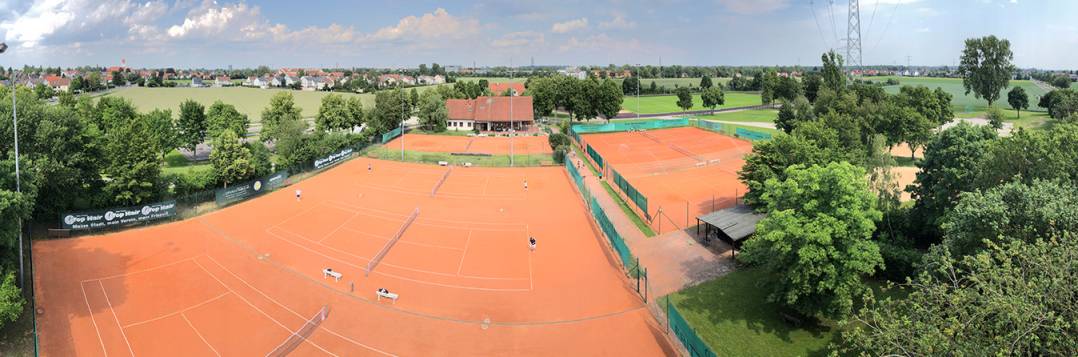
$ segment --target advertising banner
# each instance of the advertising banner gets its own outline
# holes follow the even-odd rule
[[[176,216],[176,200],[170,200],[140,206],[61,214],[61,226],[65,229],[77,230],[90,229],[98,229],[157,220]]]
[[[352,148],[346,148],[337,152],[316,160],[314,162],[314,169],[320,169],[334,165],[343,161],[349,157],[355,150]]]
[[[224,206],[250,198],[272,190],[283,185],[285,181],[289,176],[288,170],[284,170],[264,178],[236,184],[229,187],[217,189],[215,192],[215,201],[218,206]]]

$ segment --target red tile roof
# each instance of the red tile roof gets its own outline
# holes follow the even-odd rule
[[[513,88],[518,95],[524,94],[525,89],[524,84],[519,82],[508,82],[496,83],[492,82],[488,84],[489,88],[494,95],[499,96],[506,92],[507,89]]]
[[[465,99],[447,99],[446,104],[449,120],[473,120],[479,122],[506,122],[510,121],[525,122],[530,122],[534,120],[532,96],[506,97],[490,97],[482,96],[473,100]],[[512,107],[512,115],[510,118],[510,107]]]

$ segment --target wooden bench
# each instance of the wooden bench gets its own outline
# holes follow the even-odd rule
[[[323,271],[323,276],[324,278],[328,277],[332,277],[338,282],[342,279],[343,275],[341,273],[333,271],[333,270],[329,268],[325,268]]]
[[[395,293],[388,292],[376,291],[377,299],[379,301],[383,298],[391,299],[394,304],[399,297],[399,295]]]

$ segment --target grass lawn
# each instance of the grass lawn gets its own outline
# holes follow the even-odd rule
[[[448,153],[441,153],[410,151],[404,151],[404,157],[402,161],[401,150],[378,145],[371,147],[363,151],[362,155],[378,159],[398,161],[436,164],[440,161],[445,161],[452,165],[459,165],[469,161],[473,166],[492,167],[509,167],[511,163],[516,167],[555,165],[551,154],[515,155],[511,160],[509,155],[473,156],[452,155]]]
[[[720,278],[671,294],[659,301],[671,301],[686,320],[718,356],[798,356],[823,355],[827,353],[827,345],[835,339],[839,329],[835,322],[825,321],[816,326],[794,326],[787,323],[778,312],[781,307],[767,301],[767,292],[756,284],[765,277],[762,270],[741,268]],[[899,290],[882,291],[883,282],[869,281],[878,300],[888,297],[899,298],[903,296],[903,292]]]
[[[1052,120],[1047,112],[1040,112],[1022,111],[1020,118],[1018,112],[1012,109],[1002,109],[1005,117],[1005,122],[1014,124],[1015,128],[1036,129],[1042,127]],[[986,112],[982,110],[973,112],[963,113],[956,113],[956,118],[986,118]]]
[[[651,82],[655,82],[657,87],[666,87],[672,89],[676,87],[692,87],[699,88],[701,78],[651,78],[645,79],[641,78],[640,81],[642,88],[646,88],[650,87]],[[712,77],[712,83],[720,83],[724,85],[729,82],[732,78],[720,78]],[[622,84],[623,79],[615,79],[619,86]]]
[[[173,167],[175,166],[164,166],[161,168],[163,174],[190,174],[196,172],[206,172],[214,170],[211,164],[205,163],[207,164],[195,164],[183,166]]]
[[[988,105],[987,101],[982,99],[976,99],[973,93],[966,95],[962,83],[962,79],[956,78],[903,77],[871,77],[872,81],[885,81],[890,78],[895,78],[901,83],[896,86],[887,86],[883,88],[889,93],[898,93],[901,86],[908,85],[914,86],[923,85],[932,89],[939,87],[953,95],[952,104],[956,114],[962,113],[983,112]],[[1031,106],[1035,106],[1041,96],[1047,92],[1030,81],[1026,80],[1012,80],[1009,85],[1023,87],[1028,95]],[[1006,99],[1010,88],[1006,88],[1001,93],[1000,98],[994,105],[1004,109],[1011,109]],[[1028,108],[1036,110],[1044,110],[1041,108]]]
[[[751,122],[774,123],[777,118],[778,112],[777,110],[769,109],[762,109],[760,110],[748,110],[732,112],[720,113],[712,115],[699,115],[695,117],[698,119],[707,119],[719,121],[738,122]]]
[[[638,98],[634,96],[625,96],[622,106],[623,110],[635,112],[639,109],[639,113],[644,114],[655,114],[662,113],[679,112],[684,111],[677,104],[677,95],[665,95],[663,96],[642,96]],[[725,104],[716,108],[717,109],[736,107],[752,106],[761,104],[761,98],[759,93],[747,92],[725,92]],[[694,106],[688,110],[704,110],[709,109],[702,106],[702,101],[699,94],[694,94],[693,99]]]
[[[602,186],[607,193],[618,205],[621,210],[633,223],[646,237],[652,237],[656,234],[631,207],[629,207],[627,202],[605,181],[601,181]]]
[[[218,100],[236,106],[237,110],[249,117],[252,124],[260,122],[262,110],[267,107],[273,94],[283,91],[287,91],[293,95],[297,106],[301,108],[303,117],[314,117],[317,113],[322,98],[334,92],[312,91],[299,91],[280,89],[265,89],[234,87],[226,88],[159,88],[131,87],[116,90],[108,95],[130,99],[140,112],[146,112],[156,109],[171,109],[174,117],[178,117],[180,103],[188,99],[192,99],[208,107]],[[373,106],[373,94],[336,93],[348,97],[356,96],[362,99],[365,107],[369,108]]]

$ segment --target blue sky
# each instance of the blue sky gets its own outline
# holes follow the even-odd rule
[[[524,65],[534,58],[535,64],[659,64],[706,65],[817,65],[821,52],[844,45],[848,0],[755,0],[690,0],[496,1],[328,1],[68,0],[0,1],[0,34],[12,48],[0,58],[0,65],[118,65],[122,57],[131,67],[186,67],[321,66],[414,67],[420,63],[438,62],[444,65]],[[992,34],[1010,39],[1020,67],[1078,69],[1078,0],[868,0],[861,3],[864,56],[865,64],[905,64],[908,56],[914,64],[951,65],[956,62],[965,38]]]

